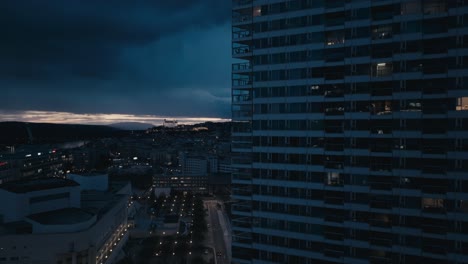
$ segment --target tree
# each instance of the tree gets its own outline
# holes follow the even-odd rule
[[[203,202],[201,198],[197,197],[194,202],[193,215],[193,224],[192,228],[193,234],[193,239],[195,243],[200,244],[202,243],[205,237],[205,233],[208,231],[207,224],[205,217],[205,210],[203,204]]]
[[[205,262],[203,258],[199,256],[197,256],[193,258],[191,262],[193,264],[205,264]]]

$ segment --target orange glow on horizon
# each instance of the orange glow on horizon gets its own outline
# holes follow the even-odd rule
[[[175,117],[167,116],[145,115],[119,114],[81,114],[65,112],[45,111],[20,111],[8,113],[0,111],[0,121],[18,121],[23,122],[46,123],[75,124],[109,125],[110,124],[128,122],[133,122],[146,123],[154,125],[162,125],[164,119],[177,120],[179,124],[193,124],[205,122],[227,122],[231,119],[203,117]]]

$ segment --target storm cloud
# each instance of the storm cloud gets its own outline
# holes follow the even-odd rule
[[[1,39],[0,44],[0,111],[16,110],[61,111],[77,113],[107,113],[148,114],[172,116],[196,116],[229,117],[230,73],[230,1],[208,0],[176,0],[172,1],[144,0],[119,0],[107,1],[81,0],[18,0],[0,2]]]

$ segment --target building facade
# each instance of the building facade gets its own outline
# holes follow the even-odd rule
[[[238,170],[232,174],[232,196],[236,201],[232,208],[232,250],[234,263],[418,263],[466,263],[468,259],[468,31],[468,0],[333,0],[233,0],[232,56],[239,61],[232,65],[232,167]]]
[[[5,203],[0,206],[0,263],[11,264],[21,263],[28,264],[91,264],[109,264],[116,263],[118,255],[128,238],[127,212],[130,198],[131,188],[129,183],[122,183],[114,184],[112,190],[92,190],[72,180],[60,178],[41,178],[11,182],[0,185],[0,196]]]

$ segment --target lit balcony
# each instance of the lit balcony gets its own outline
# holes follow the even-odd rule
[[[379,63],[372,65],[372,77],[384,77],[391,76],[393,73],[393,67],[392,63]]]
[[[379,26],[375,27],[372,31],[372,39],[376,40],[380,39],[384,39],[391,38],[393,35],[392,26],[384,25],[386,26]]]

